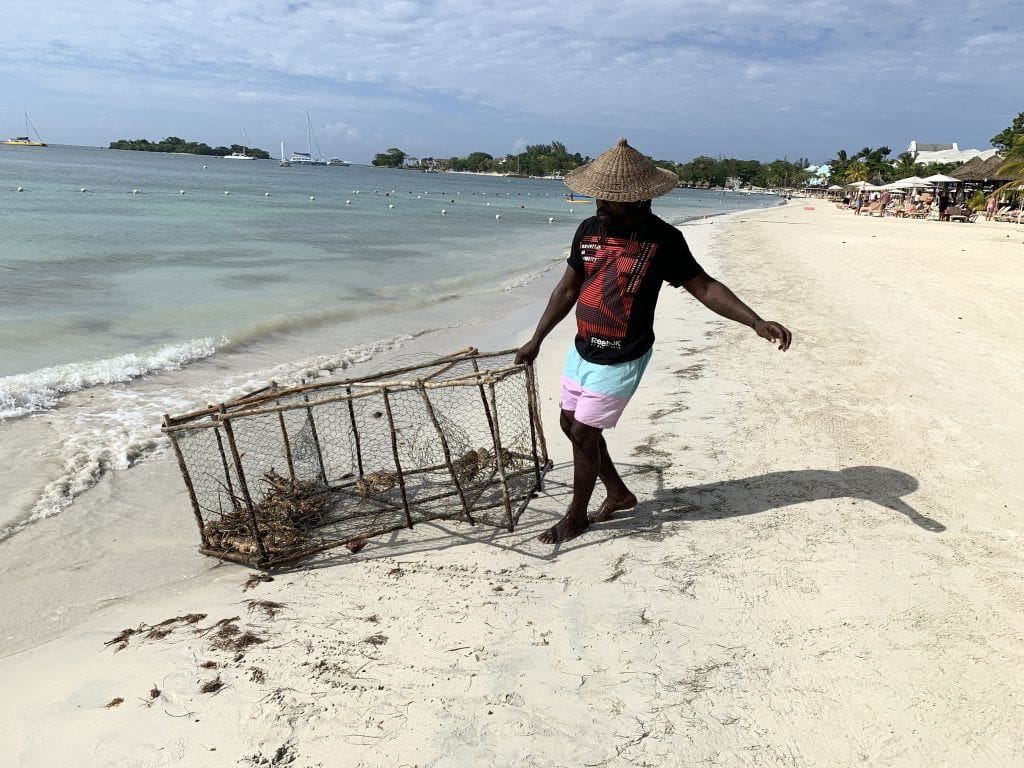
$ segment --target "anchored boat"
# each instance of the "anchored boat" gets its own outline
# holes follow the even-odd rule
[[[38,147],[47,147],[46,143],[42,141],[35,127],[31,122],[26,110],[25,115],[26,135],[11,138],[0,142],[4,145]],[[37,139],[35,140],[30,139],[29,130],[30,126]]]

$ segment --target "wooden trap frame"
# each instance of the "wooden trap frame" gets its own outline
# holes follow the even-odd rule
[[[506,527],[511,531],[530,498],[540,490],[550,464],[542,430],[533,365],[514,365],[515,349],[486,354],[470,348],[439,358],[367,377],[278,389],[275,385],[235,400],[176,417],[165,415],[162,430],[171,440],[199,528],[202,554],[263,569],[283,564],[341,544],[357,545],[364,539],[433,519],[453,519]]]

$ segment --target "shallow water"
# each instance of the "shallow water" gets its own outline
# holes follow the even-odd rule
[[[402,171],[364,167],[280,167],[272,161],[245,161],[71,147],[31,149],[0,147],[0,390],[0,458],[25,470],[7,478],[0,508],[0,537],[56,514],[109,473],[132,466],[166,447],[159,433],[159,416],[226,399],[273,379],[293,383],[373,360],[435,330],[504,317],[549,290],[577,223],[593,213],[593,204],[566,203],[561,181]],[[673,223],[778,202],[775,198],[679,190],[656,201],[655,212]],[[24,421],[45,416],[46,428]]]

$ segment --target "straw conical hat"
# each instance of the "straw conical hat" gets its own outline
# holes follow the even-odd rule
[[[674,172],[656,167],[650,159],[628,145],[626,138],[620,138],[615,146],[601,154],[593,162],[570,171],[563,182],[574,192],[613,202],[634,202],[653,199],[667,193],[678,186],[679,180]]]

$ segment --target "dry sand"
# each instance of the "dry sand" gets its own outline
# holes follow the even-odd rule
[[[533,538],[565,510],[571,478],[568,453],[556,425],[556,386],[572,322],[565,322],[546,343],[540,362],[548,436],[556,468],[513,534],[459,525],[423,525],[242,591],[248,570],[222,565],[158,598],[110,605],[49,642],[2,658],[4,764],[32,766],[477,766],[1024,766],[1024,592],[1022,554],[1024,348],[1018,303],[1024,288],[1024,231],[1012,226],[855,218],[819,201],[730,217],[686,230],[701,261],[756,309],[794,330],[794,347],[784,355],[739,326],[715,318],[686,295],[665,294],[660,305],[656,354],[640,392],[608,444],[642,503],[553,552]],[[106,645],[120,630],[193,613],[208,614],[193,624],[179,620],[162,639],[132,634],[121,651]],[[264,641],[237,649],[216,638],[218,621],[238,616],[234,625]],[[276,618],[249,599],[282,603]],[[168,506],[187,525],[185,499]]]

